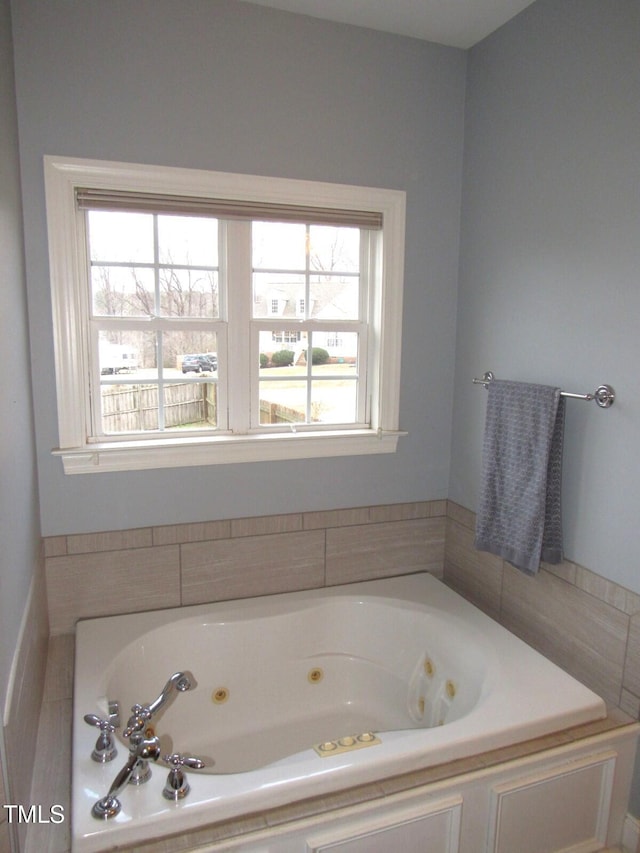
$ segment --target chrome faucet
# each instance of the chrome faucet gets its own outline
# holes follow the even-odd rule
[[[145,762],[150,759],[155,761],[160,757],[161,751],[159,738],[155,736],[149,737],[135,737],[136,742],[130,750],[128,761],[115,778],[106,796],[96,802],[92,809],[92,815],[99,819],[108,819],[117,815],[122,808],[118,796],[130,781],[140,762]]]
[[[131,709],[132,714],[128,721],[127,726],[123,731],[123,736],[128,738],[136,732],[142,731],[151,720],[170,700],[176,691],[185,692],[196,686],[195,678],[188,672],[176,672],[169,679],[157,699],[148,705],[135,704]]]
[[[114,780],[106,796],[94,804],[92,811],[93,816],[100,819],[108,819],[118,814],[121,808],[118,796],[127,784],[139,785],[147,781],[151,775],[149,760],[157,761],[161,752],[159,739],[150,725],[153,717],[168,704],[176,692],[185,692],[196,686],[196,681],[192,674],[187,672],[176,672],[169,678],[158,698],[148,705],[135,704],[131,709],[132,713],[123,732],[123,737],[128,738],[130,744],[128,760]]]

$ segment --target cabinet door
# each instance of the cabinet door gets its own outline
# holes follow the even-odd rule
[[[487,849],[491,853],[555,853],[559,851],[582,853],[601,850],[606,841],[616,753],[607,752],[577,761],[570,762],[495,786],[491,791],[490,828]]]
[[[462,798],[456,796],[420,804],[386,810],[382,808],[368,816],[350,819],[322,832],[307,838],[306,853],[386,853],[397,850],[407,853],[457,853],[459,844]]]

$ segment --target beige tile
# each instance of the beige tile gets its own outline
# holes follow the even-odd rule
[[[80,554],[107,551],[114,551],[127,549],[148,547],[152,545],[152,528],[143,528],[109,532],[71,535],[67,536],[67,554]]]
[[[441,571],[444,552],[444,518],[435,518],[362,525],[327,530],[326,569],[326,584],[331,585],[421,571]]]
[[[626,690],[640,697],[640,614],[637,614],[629,619],[629,629],[624,672],[623,684]]]
[[[182,603],[186,604],[246,597],[318,587],[324,584],[324,532],[311,531],[265,535],[182,545]]]
[[[33,824],[29,828],[25,853],[66,853],[70,848],[71,816],[70,811],[71,749],[72,699],[44,702],[41,714],[34,781],[31,793],[31,802],[41,804],[45,812],[53,805],[61,805],[64,810],[65,819],[62,823],[40,824]]]
[[[72,633],[50,637],[44,695],[44,701],[54,701],[64,699],[71,699],[73,695],[73,682],[75,637]]]
[[[444,568],[444,579],[446,583],[493,618],[498,618],[500,614],[503,561],[494,555],[479,551],[474,546],[475,531],[448,517],[446,531],[446,542]]]
[[[546,572],[541,572],[532,578],[504,563],[501,622],[507,627],[594,690],[608,702],[617,705],[620,699],[627,634],[628,617],[609,605]]]
[[[37,569],[34,575],[25,613],[24,630],[21,634],[19,646],[16,651],[17,656],[16,675],[8,701],[9,712],[4,731],[4,741],[8,778],[11,789],[9,793],[14,803],[29,803],[32,771],[35,754],[40,710],[45,681],[48,641],[48,625],[44,579],[42,570]],[[23,835],[22,829],[18,826],[18,834]]]
[[[228,519],[219,521],[199,522],[184,524],[160,526],[153,529],[153,545],[161,545],[180,544],[190,542],[196,542],[231,537],[231,523]]]
[[[12,848],[11,846],[10,827],[7,820],[3,817],[0,817],[0,853],[11,853]],[[5,809],[2,809],[3,815],[7,813]],[[3,798],[2,803],[7,802]]]
[[[317,797],[299,801],[273,809],[265,813],[267,824],[272,828],[292,821],[305,819],[337,809],[344,808],[377,799],[383,796],[382,788],[376,783],[369,783]]]
[[[578,587],[629,615],[640,612],[640,595],[633,592],[581,566],[576,566],[576,577],[575,582]]]
[[[579,568],[576,564],[566,560],[564,560],[557,564],[550,564],[543,562],[540,567],[542,570],[546,571],[567,582],[575,585],[577,574]]]
[[[438,512],[436,507],[431,504],[439,504],[443,502],[415,502],[408,503],[374,506],[369,508],[369,523],[379,523],[433,517],[440,515],[444,515],[444,510]]]
[[[447,517],[461,525],[475,531],[476,519],[476,514],[470,510],[448,499],[447,504]]]
[[[235,519],[231,521],[231,537],[239,537],[299,531],[303,529],[302,518],[302,513],[293,514]]]
[[[165,833],[160,837],[153,839],[153,829],[148,840],[122,848],[123,853],[169,853],[192,853],[197,849],[209,849],[210,845],[254,832],[267,829],[267,825],[263,816],[256,814],[233,820],[203,826],[196,830],[178,835],[169,835]]]
[[[303,515],[303,526],[305,530],[322,529],[353,525],[367,524],[369,521],[369,507],[359,507],[361,508],[342,509],[313,512],[305,512]]]
[[[630,715],[633,719],[638,720],[640,719],[640,697],[639,697],[628,691],[623,687],[621,694],[620,708],[626,713]]]
[[[179,585],[179,546],[160,546],[119,551],[51,558],[47,562],[47,586],[49,601],[50,631],[52,635],[73,633],[77,619],[179,606],[180,602]]]
[[[431,784],[463,774],[483,769],[484,761],[481,755],[467,757],[436,765],[402,775],[391,777],[381,780],[380,785],[386,796],[413,788]]]
[[[427,513],[429,517],[439,517],[441,516],[446,518],[447,514],[447,507],[448,501],[444,499],[427,502]]]
[[[48,537],[43,540],[44,552],[45,557],[49,557],[65,555],[67,552],[67,536],[55,536],[53,537]]]

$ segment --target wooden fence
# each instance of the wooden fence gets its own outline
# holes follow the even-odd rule
[[[102,404],[103,426],[105,433],[115,434],[119,433],[158,430],[158,387],[153,385],[103,385],[102,390]],[[217,426],[216,388],[215,383],[178,383],[164,386],[164,429],[177,428],[183,426],[208,428]]]
[[[102,385],[102,407],[103,429],[106,434],[119,434],[129,432],[158,430],[158,387],[154,385]],[[175,429],[181,427],[208,428],[217,426],[216,384],[208,382],[170,384],[164,386],[164,429]],[[304,422],[305,416],[303,412],[270,401],[260,400],[260,424],[267,424]]]

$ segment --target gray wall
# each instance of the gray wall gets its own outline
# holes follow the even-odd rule
[[[0,0],[0,180],[0,363],[3,367],[0,371],[0,713],[0,724],[7,691],[7,684],[21,621],[31,581],[39,561],[40,543],[32,403],[31,398],[29,336],[25,287],[16,112],[13,85],[10,12],[9,0]]]
[[[15,802],[14,778],[7,771],[11,754],[11,738],[5,726],[5,713],[11,667],[32,580],[39,566],[40,542],[33,411],[31,397],[29,335],[26,301],[17,128],[9,0],[0,0],[0,170],[0,365],[0,485],[0,778],[0,802]],[[5,809],[0,817],[0,847],[5,850],[16,828],[7,822]],[[32,751],[27,745],[27,753],[32,759]]]
[[[465,158],[450,498],[474,510],[478,494],[486,393],[470,380],[490,369],[499,377],[557,385],[574,392],[592,392],[602,381],[613,385],[619,397],[611,410],[600,409],[593,403],[568,400],[565,444],[564,513],[567,557],[635,591],[640,593],[640,556],[637,533],[640,516],[640,379],[640,146],[640,4],[635,0],[540,0],[469,52],[465,119]]]
[[[228,0],[17,0],[13,4],[15,61],[25,213],[28,292],[31,321],[42,529],[45,535],[139,527],[147,525],[447,497],[448,490],[466,54],[459,50],[293,15]],[[42,164],[44,153],[314,179],[407,190],[406,278],[400,426],[409,431],[396,455],[92,475],[64,476],[61,462],[49,453],[58,443]]]

